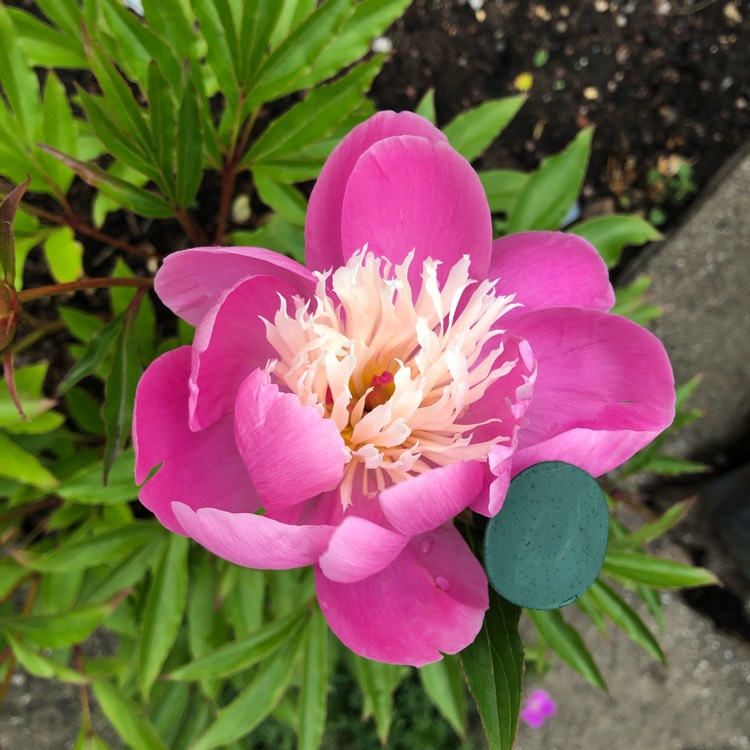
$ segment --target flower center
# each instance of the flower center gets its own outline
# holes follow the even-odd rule
[[[481,440],[472,440],[477,428],[501,421],[495,417],[472,422],[472,408],[495,382],[511,373],[518,360],[505,357],[503,344],[496,339],[505,332],[493,324],[515,305],[513,297],[495,295],[495,281],[472,281],[468,275],[470,260],[466,255],[450,271],[441,289],[437,279],[438,261],[423,261],[421,289],[415,300],[407,277],[414,253],[395,267],[363,249],[333,273],[317,273],[316,293],[312,301],[295,298],[293,311],[283,299],[272,323],[265,320],[268,340],[278,354],[265,368],[281,386],[296,394],[302,404],[314,407],[324,417],[334,420],[345,442],[348,464],[341,490],[344,507],[350,504],[353,481],[361,479],[364,494],[384,489],[389,484],[456,461],[485,460],[492,446],[509,439],[499,428]]]

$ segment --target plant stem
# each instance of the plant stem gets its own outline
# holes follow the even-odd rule
[[[35,288],[18,292],[17,297],[21,303],[42,299],[51,296],[70,293],[81,290],[114,287],[134,287],[146,289],[153,287],[153,279],[135,278],[106,278],[86,279],[65,283]]]
[[[225,165],[222,172],[220,207],[215,231],[214,244],[220,245],[224,237],[225,228],[230,207],[231,200],[234,190],[237,175],[236,168],[236,160],[233,156]]]
[[[186,233],[191,243],[196,246],[204,246],[208,244],[208,239],[200,226],[196,222],[192,214],[186,209],[175,207],[175,213],[176,217]]]
[[[13,346],[12,351],[15,355],[28,348],[48,334],[65,328],[65,322],[61,320],[45,324],[34,330]]]
[[[62,500],[57,496],[36,502],[14,508],[0,515],[0,523],[4,523],[36,512],[50,508],[55,508],[62,504]]]

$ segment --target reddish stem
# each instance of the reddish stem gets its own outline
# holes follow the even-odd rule
[[[113,287],[135,287],[146,289],[153,287],[153,279],[135,278],[110,278],[84,279],[76,281],[24,290],[18,293],[18,300],[23,303],[45,298],[51,296],[75,292],[80,290]]]
[[[193,216],[188,210],[176,207],[175,212],[176,217],[185,231],[191,243],[196,246],[207,245],[208,239],[201,227],[196,222]]]
[[[231,200],[234,190],[237,175],[236,168],[236,160],[233,156],[225,165],[222,171],[221,191],[220,206],[217,221],[214,240],[214,244],[220,245],[224,238],[225,228],[230,208]]]

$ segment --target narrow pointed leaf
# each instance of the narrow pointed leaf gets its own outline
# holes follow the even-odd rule
[[[298,628],[272,657],[265,661],[250,684],[230,704],[219,710],[215,720],[201,737],[191,745],[190,750],[207,750],[225,745],[246,736],[270,713],[287,690],[294,675],[295,666],[307,633],[307,628]]]
[[[460,657],[456,655],[446,655],[442,660],[419,668],[419,676],[426,693],[433,703],[459,736],[465,737],[467,730],[467,714],[466,691],[461,666]]]
[[[102,681],[94,681],[93,686],[94,694],[104,714],[122,738],[132,750],[168,750],[153,726],[144,714],[142,708],[124,695],[121,690],[108,682]]]
[[[164,555],[155,572],[144,610],[138,656],[139,664],[139,682],[142,694],[147,697],[175,641],[184,615],[187,599],[188,572],[187,559],[189,539],[178,535],[171,535]]]
[[[80,39],[80,35],[65,35],[47,23],[41,21],[26,11],[16,8],[9,7],[8,12],[18,32],[20,41],[25,57],[29,64],[36,67],[75,68],[85,69],[88,65]]]
[[[470,162],[482,154],[496,138],[500,135],[524,104],[526,96],[513,96],[500,99],[487,101],[460,114],[443,128],[444,133],[453,147]]]
[[[529,179],[530,175],[519,171],[498,169],[477,172],[486,194],[492,213],[510,213],[518,200]]]
[[[523,670],[523,648],[518,631],[520,609],[490,591],[490,606],[482,628],[476,640],[461,653],[461,660],[469,689],[476,702],[488,742],[490,750],[511,750],[516,735],[520,708],[521,686]]]
[[[43,489],[49,489],[57,485],[58,481],[52,473],[41,463],[37,457],[22,448],[0,431],[0,468],[0,476]]]
[[[592,601],[619,627],[637,644],[654,658],[662,663],[666,662],[664,654],[655,638],[638,615],[624,600],[620,595],[601,581],[596,581],[584,596]]]
[[[299,707],[298,735],[299,739],[299,750],[317,750],[322,742],[326,723],[329,680],[329,662],[328,658],[329,628],[320,610],[316,607],[310,620],[308,641],[304,652]]]
[[[194,202],[203,175],[203,132],[196,90],[188,76],[184,83],[180,106],[178,114],[176,168],[176,197],[178,205],[183,208],[189,208]]]
[[[393,718],[393,695],[404,676],[409,670],[405,667],[372,661],[352,654],[352,661],[357,679],[363,692],[374,717],[378,736],[384,747],[387,743]]]
[[[538,170],[532,174],[508,219],[507,233],[512,233],[531,230],[557,230],[578,196],[582,187],[587,169],[593,134],[593,128],[586,128],[580,132],[564,151],[558,154],[543,160]]]
[[[716,585],[720,583],[714,574],[704,568],[696,567],[672,560],[628,552],[610,551],[606,556],[602,572],[615,580],[629,584],[636,583],[655,588],[677,588]]]
[[[430,88],[425,93],[415,109],[415,113],[429,120],[433,124],[437,124],[437,121],[435,107],[435,88]]]
[[[611,540],[609,547],[614,551],[629,547],[639,547],[660,536],[680,522],[692,508],[695,502],[695,497],[672,505],[664,514],[654,521],[643,525],[638,529],[624,536]]]
[[[559,610],[526,610],[540,637],[563,661],[589,681],[594,686],[606,690],[606,685],[594,660],[577,631],[564,620]]]
[[[609,267],[613,267],[618,263],[623,250],[626,246],[638,246],[662,238],[661,233],[649,223],[640,217],[632,216],[611,215],[591,219],[575,225],[570,228],[571,232],[589,241],[598,251]]]

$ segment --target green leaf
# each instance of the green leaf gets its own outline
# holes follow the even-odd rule
[[[5,426],[6,432],[12,435],[39,435],[49,433],[61,427],[65,422],[65,416],[59,412],[53,411],[47,411],[33,418]]]
[[[475,700],[488,741],[490,750],[504,750],[512,748],[516,734],[520,708],[521,686],[524,665],[523,648],[518,632],[520,609],[491,591],[490,608],[486,615],[482,629],[473,643],[461,652],[461,660],[469,689]]]
[[[142,695],[147,698],[154,682],[158,676],[165,661],[174,644],[183,619],[187,600],[188,573],[187,558],[189,547],[189,539],[175,534],[170,537],[164,555],[156,569],[146,602],[142,622],[142,633],[139,645],[138,659],[139,663],[139,683]]]
[[[173,174],[175,157],[175,144],[177,121],[176,107],[167,81],[156,62],[152,61],[148,67],[147,80],[147,94],[150,116],[149,125],[156,159],[163,175],[167,194],[174,194],[174,178]]]
[[[41,21],[27,12],[17,8],[9,7],[8,12],[13,23],[17,30],[24,56],[29,65],[36,67],[54,68],[79,68],[86,69],[88,65],[80,39],[80,35],[63,34],[52,26]]]
[[[684,518],[694,505],[695,499],[690,499],[676,503],[657,519],[624,536],[610,540],[609,549],[614,551],[629,547],[639,547],[660,536],[676,525]]]
[[[256,170],[254,176],[255,185],[261,200],[278,215],[297,226],[304,227],[306,218],[307,202],[304,196],[294,187],[277,182],[264,176],[261,170]]]
[[[519,171],[498,169],[500,170],[479,171],[478,175],[485,191],[490,208],[492,213],[510,213],[516,204],[529,179],[530,175]]]
[[[593,133],[593,128],[586,128],[580,132],[563,152],[543,160],[538,170],[530,175],[529,179],[508,219],[507,234],[531,230],[557,230],[579,194],[586,174]]]
[[[386,746],[393,717],[393,695],[408,669],[397,665],[376,662],[351,654],[351,659],[357,679],[374,716],[378,736],[382,745]]]
[[[103,464],[105,482],[115,460],[123,450],[130,435],[136,389],[142,370],[138,357],[135,334],[135,316],[140,298],[139,295],[125,314],[125,321],[115,344],[112,366],[105,385],[105,399],[102,409],[102,413],[107,439]]]
[[[605,618],[598,606],[596,606],[592,600],[584,595],[575,601],[575,606],[579,609],[588,617],[603,636],[606,636],[607,631]]]
[[[263,623],[263,615],[265,596],[265,571],[242,568],[233,565],[226,571],[222,583],[226,578],[226,572],[233,571],[236,575],[233,588],[225,598],[223,610],[234,631],[236,637],[242,637],[259,629]]]
[[[320,54],[337,36],[346,19],[354,13],[351,0],[329,0],[308,17],[270,56],[261,69],[248,96],[245,109],[249,112],[265,102],[273,100],[302,87],[311,87],[311,83],[303,81],[313,69],[318,70],[321,63]],[[323,80],[329,76],[330,72],[317,80]]]
[[[688,474],[695,474],[711,472],[713,467],[705,463],[692,461],[673,456],[659,454],[655,454],[648,462],[644,468],[649,471],[664,476],[678,476]]]
[[[544,611],[540,610],[526,610],[539,636],[563,661],[580,674],[594,686],[606,690],[606,685],[593,658],[576,630],[564,620],[559,610]]]
[[[299,707],[299,719],[298,724],[299,750],[316,750],[320,747],[324,734],[326,722],[329,681],[329,662],[328,655],[329,633],[328,625],[318,607],[312,613],[309,626],[310,630],[303,661]]]
[[[467,710],[465,688],[461,668],[460,657],[453,655],[445,655],[442,660],[424,666],[419,669],[419,676],[426,693],[433,703],[459,736],[465,738],[467,731]]]
[[[138,489],[134,481],[133,470],[134,455],[131,448],[116,459],[110,471],[107,485],[103,486],[101,462],[97,462],[76,473],[71,477],[62,482],[56,491],[63,498],[78,503],[89,505],[112,504],[118,504],[136,499],[138,495]]]
[[[80,38],[81,22],[81,8],[76,0],[39,0],[36,4],[40,7],[45,16],[66,32],[66,37],[70,36],[76,39]]]
[[[231,240],[233,244],[247,246],[264,247],[289,256],[304,263],[304,230],[300,227],[291,223],[275,213],[267,223],[260,228],[251,232],[238,231],[231,234]]]
[[[52,232],[45,241],[44,246],[48,263],[53,276],[60,283],[75,281],[83,276],[83,245],[75,239],[73,231],[68,226],[63,226]]]
[[[628,605],[620,595],[601,581],[596,581],[584,596],[591,601],[598,607],[637,644],[653,657],[662,663],[666,662],[664,654],[658,643],[636,612]]]
[[[168,750],[162,740],[139,706],[123,694],[120,689],[105,681],[94,681],[93,686],[94,694],[104,714],[129,747],[135,750]]]
[[[178,205],[183,208],[188,208],[193,204],[202,179],[203,171],[203,132],[196,90],[189,76],[185,77],[178,115],[177,132],[176,175],[176,196]]]
[[[14,560],[10,558],[0,559],[0,602],[2,602],[8,595],[21,581],[29,573]]]
[[[262,59],[281,18],[285,14],[289,19],[289,23],[293,23],[295,1],[278,2],[277,0],[257,0],[251,3],[243,3],[243,14],[239,31],[240,35],[239,46],[241,53],[239,57],[241,70],[239,70],[241,87],[244,89],[259,69]]]
[[[52,71],[47,76],[44,92],[44,140],[64,152],[74,154],[76,150],[77,131],[64,86]],[[50,177],[59,187],[63,193],[67,192],[73,179],[74,174],[69,168],[45,154],[44,163]]]
[[[487,101],[460,114],[443,128],[444,133],[453,147],[469,161],[473,161],[485,151],[507,126],[517,113],[526,100],[525,96],[522,95]]]
[[[40,148],[69,166],[87,184],[100,190],[120,204],[129,208],[139,215],[149,218],[171,218],[175,215],[172,206],[161,196],[116,177],[111,173],[95,165],[84,162],[65,154],[50,146],[43,144],[39,144]]]
[[[135,336],[139,352],[143,362],[150,363],[154,358],[156,343],[156,318],[153,303],[147,293],[140,300],[135,320]],[[124,314],[133,302],[138,292],[134,287],[110,287],[110,293],[113,314],[117,315]],[[135,278],[136,274],[120,257],[117,261],[110,275],[114,277]]]
[[[284,644],[272,657],[265,661],[250,684],[228,705],[220,709],[214,721],[199,739],[191,745],[190,750],[207,750],[227,744],[246,736],[268,715],[286,692],[293,677],[296,663],[307,633],[305,628],[299,627],[294,633],[290,634]]]
[[[280,14],[273,27],[272,34],[269,41],[269,47],[273,50],[290,35],[290,33],[314,11],[317,4],[317,0],[285,0],[282,2],[273,3],[280,8]]]
[[[304,147],[330,136],[341,122],[360,106],[364,92],[369,89],[374,78],[382,67],[383,58],[378,57],[356,67],[343,77],[331,84],[313,89],[303,101],[295,105],[270,124],[253,145],[242,163],[246,167],[261,165],[265,162],[293,157]]]
[[[240,53],[236,28],[226,0],[193,0],[192,7],[200,23],[200,31],[207,43],[207,55],[208,63],[216,77],[221,91],[226,97],[231,106],[237,106],[240,90],[239,85]]]
[[[429,88],[425,93],[415,109],[415,113],[429,120],[434,126],[437,122],[435,107],[435,88]]]
[[[662,238],[661,233],[654,227],[642,218],[634,216],[611,215],[591,219],[575,225],[569,231],[589,241],[597,249],[609,268],[614,267],[619,261],[623,249],[628,246],[639,246]]]
[[[259,630],[249,635],[222,646],[166,675],[167,679],[177,681],[194,681],[198,680],[229,677],[245,670],[270,656],[284,644],[288,642],[301,626],[304,616],[298,611],[291,615],[265,625]]]
[[[2,70],[2,87],[6,98],[19,124],[25,141],[31,142],[35,136],[41,112],[38,79],[23,53],[18,33],[5,5],[0,3],[0,70]]]
[[[19,446],[0,431],[0,454],[3,458],[0,462],[0,477],[4,477],[27,484],[44,489],[48,489],[56,486],[59,482],[55,477],[36,457]]]
[[[7,633],[23,635],[26,639],[42,647],[54,648],[67,646],[84,641],[104,620],[113,610],[114,605],[109,603],[83,607],[66,612],[36,615],[20,615],[0,616],[0,628]]]
[[[297,88],[312,88],[322,81],[334,75],[368,53],[373,40],[384,33],[389,26],[404,13],[411,0],[361,0],[354,5],[354,13],[346,18],[345,22],[338,32],[331,35],[319,56],[309,59],[314,61],[304,77],[298,81]],[[297,33],[303,29],[304,24],[297,29]]]
[[[83,684],[89,681],[87,677],[79,672],[55,660],[44,655],[27,645],[22,641],[16,639],[10,634],[6,634],[8,641],[19,664],[29,673],[40,678],[52,678],[66,683],[77,684]]]
[[[149,522],[133,522],[128,525],[99,533],[90,538],[67,543],[47,554],[41,555],[23,551],[17,553],[18,558],[23,561],[24,566],[33,570],[58,573],[79,571],[105,564],[115,565],[128,555],[152,541],[159,532],[156,526]]]
[[[636,583],[651,587],[669,589],[713,585],[718,585],[719,581],[711,571],[675,561],[637,553],[613,551],[609,550],[602,569],[603,573],[615,580],[628,584]]]
[[[101,366],[120,335],[124,326],[124,316],[119,316],[96,333],[91,339],[83,357],[76,362],[58,386],[59,395],[65,394],[68,390],[82,379],[96,372]]]

